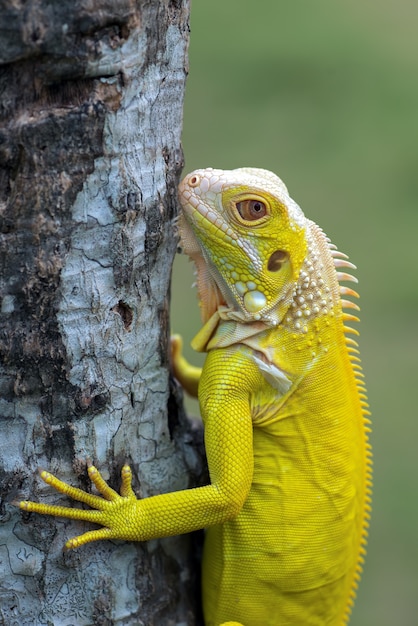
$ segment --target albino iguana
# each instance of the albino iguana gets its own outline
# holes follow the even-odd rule
[[[139,541],[207,528],[203,564],[203,600],[206,626],[216,626],[228,622],[252,626],[340,626],[348,622],[363,559],[370,507],[371,457],[367,438],[369,415],[356,341],[347,335],[357,332],[345,325],[359,318],[342,310],[359,308],[351,299],[358,293],[338,283],[356,279],[343,271],[354,266],[329,241],[318,226],[306,218],[278,177],[262,169],[244,168],[230,171],[203,169],[188,174],[180,185],[181,216],[179,226],[183,249],[196,263],[200,302],[204,326],[193,341],[194,348],[208,353],[203,370],[189,366],[181,355],[181,340],[173,338],[173,363],[176,376],[189,392],[198,393],[204,425],[210,485],[138,500],[132,491],[130,467],[123,467],[121,497],[107,485],[93,466],[88,474],[103,497],[91,495],[63,483],[45,471],[41,478],[58,490],[94,508],[89,511],[21,501],[23,510],[91,521],[103,527],[66,542],[71,549],[92,540],[113,538]]]

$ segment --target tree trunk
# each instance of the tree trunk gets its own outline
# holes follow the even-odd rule
[[[176,189],[182,162],[180,138],[188,36],[188,0],[58,0],[0,0],[0,256],[1,260],[0,367],[0,486],[2,500],[0,534],[0,624],[154,625],[194,624],[195,567],[190,557],[190,538],[180,537],[140,544],[101,542],[63,553],[64,540],[87,530],[87,524],[21,513],[10,504],[15,498],[71,504],[41,483],[35,471],[39,466],[50,470],[64,480],[88,490],[85,461],[90,458],[119,491],[120,469],[127,460],[137,478],[136,489],[141,497],[191,486],[190,467],[197,462],[169,391],[168,358],[168,294],[171,262],[177,245],[172,222],[176,212]],[[171,420],[167,418],[167,405],[171,404]]]

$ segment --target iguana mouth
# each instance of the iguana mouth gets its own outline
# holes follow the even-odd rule
[[[188,223],[195,229],[207,236],[209,224],[217,230],[217,237],[221,232],[223,237],[237,242],[238,236],[234,231],[219,212],[211,208],[207,201],[204,200],[198,189],[194,189],[193,181],[198,178],[198,174],[195,174],[182,181],[179,187],[179,194],[183,213]],[[212,192],[213,197],[212,201],[216,203],[216,197],[221,197]]]

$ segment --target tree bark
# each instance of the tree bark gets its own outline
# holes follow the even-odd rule
[[[86,459],[91,459],[118,490],[121,466],[127,461],[133,467],[138,495],[145,496],[191,486],[190,469],[200,468],[170,390],[168,370],[168,295],[171,263],[177,243],[172,222],[176,214],[176,189],[182,164],[180,138],[188,36],[188,0],[27,0],[0,0],[0,298],[0,479],[2,523],[0,527],[0,624],[155,625],[194,624],[196,574],[187,536],[139,544],[100,542],[63,554],[64,540],[88,530],[87,524],[21,513],[10,504],[15,498],[71,504],[41,483],[35,471],[42,466],[74,485],[90,490],[86,477]]]

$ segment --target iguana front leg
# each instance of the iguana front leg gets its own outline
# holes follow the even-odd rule
[[[126,465],[122,470],[122,486],[120,495],[110,488],[93,465],[88,468],[89,475],[101,496],[93,495],[68,485],[47,472],[42,472],[41,478],[58,491],[90,506],[93,510],[76,509],[24,501],[17,504],[22,510],[80,520],[102,525],[101,529],[91,531],[67,541],[66,548],[75,548],[88,542],[103,539],[114,539],[140,541],[185,533],[222,523],[235,517],[241,509],[247,497],[251,484],[253,472],[253,434],[249,400],[254,377],[259,375],[254,365],[244,363],[246,358],[236,352],[229,360],[229,372],[223,372],[224,355],[216,351],[208,356],[202,376],[203,387],[206,391],[202,405],[202,413],[205,425],[206,450],[211,480],[211,484],[202,487],[137,499],[131,487],[132,470]],[[212,391],[212,385],[220,389],[215,395]],[[252,366],[252,376],[247,373]],[[240,453],[237,457],[237,445]]]
[[[127,464],[121,470],[121,485],[120,494],[110,488],[94,465],[89,465],[88,470],[89,478],[95,486],[100,496],[85,492],[62,481],[47,471],[41,471],[40,475],[43,481],[61,493],[75,500],[90,506],[94,510],[89,510],[24,501],[14,503],[21,509],[35,513],[62,517],[95,523],[103,527],[83,534],[69,540],[64,546],[68,549],[75,548],[91,541],[106,539],[142,540],[151,538],[145,530],[141,533],[139,527],[149,505],[147,500],[138,500],[131,486],[132,478],[132,470]],[[182,338],[178,335],[174,335],[171,339],[171,355],[173,372],[175,376],[190,395],[197,396],[197,391],[202,369],[189,364],[182,354]],[[172,535],[182,531],[174,529]],[[160,536],[157,531],[154,536]]]

